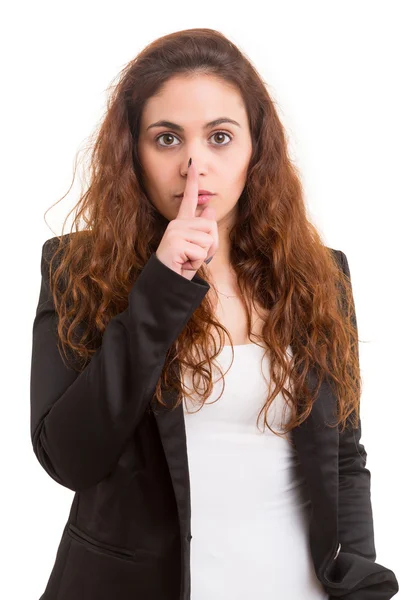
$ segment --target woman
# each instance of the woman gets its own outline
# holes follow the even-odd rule
[[[356,317],[346,254],[325,246],[307,216],[299,177],[288,155],[286,135],[262,80],[247,58],[218,31],[195,29],[169,34],[149,45],[124,70],[114,90],[93,148],[90,184],[77,206],[76,231],[45,241],[42,252],[42,284],[33,330],[31,389],[31,428],[33,447],[40,464],[55,481],[76,492],[43,599],[49,600],[190,600],[207,600],[229,598],[320,599],[333,597],[354,600],[391,598],[399,587],[393,571],[376,563],[367,453],[360,441],[359,399],[361,391]],[[225,386],[219,395],[214,370],[218,362]],[[227,350],[234,349],[234,364],[228,365]],[[80,231],[78,219],[82,214],[87,227]]]

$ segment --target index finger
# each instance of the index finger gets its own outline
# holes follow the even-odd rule
[[[198,202],[198,174],[193,162],[188,169],[188,173],[184,192],[178,213],[177,218],[194,218],[196,215],[196,210]]]

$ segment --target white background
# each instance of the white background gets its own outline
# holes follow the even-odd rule
[[[292,155],[300,169],[309,211],[327,246],[345,251],[350,265],[359,329],[363,389],[361,418],[371,480],[377,562],[393,570],[400,577],[398,497],[399,381],[399,148],[399,3],[395,1],[286,1],[272,2],[165,2],[161,3],[111,2],[15,2],[2,9],[1,64],[2,69],[1,116],[2,177],[1,230],[2,284],[2,400],[1,471],[1,539],[4,552],[0,592],[1,598],[37,600],[45,589],[74,493],[53,481],[39,465],[31,447],[29,394],[32,327],[39,295],[41,248],[45,240],[61,233],[61,223],[78,199],[78,180],[69,193],[75,156],[105,112],[106,89],[122,68],[148,43],[166,33],[194,27],[209,27],[220,31],[238,45],[258,69],[278,107],[283,124],[290,135]],[[64,199],[44,217],[45,211],[66,194]]]

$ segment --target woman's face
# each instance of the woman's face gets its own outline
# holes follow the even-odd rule
[[[176,218],[182,200],[176,196],[184,191],[189,159],[191,157],[199,173],[199,189],[205,189],[215,193],[210,202],[215,209],[218,223],[232,224],[235,220],[238,200],[245,186],[252,149],[251,137],[247,115],[240,92],[215,77],[204,75],[197,75],[192,77],[175,76],[168,80],[161,94],[149,98],[144,107],[140,124],[138,143],[138,154],[142,169],[143,182],[149,199],[162,215],[170,221]],[[207,127],[207,123],[223,117],[235,120],[239,125],[227,122]],[[160,121],[170,121],[169,125],[151,126]],[[196,214],[201,214],[203,207],[198,208]],[[178,130],[172,123],[183,128]]]

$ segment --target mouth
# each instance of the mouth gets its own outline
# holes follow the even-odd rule
[[[198,196],[198,200],[197,205],[203,205],[209,202],[215,194],[200,194],[199,192]],[[179,199],[181,199],[183,198],[183,194],[180,195],[176,197]]]
[[[215,195],[215,194],[207,190],[200,189],[198,192],[198,196],[211,196]],[[178,194],[175,196],[181,198],[183,197],[183,193],[179,194]]]
[[[214,194],[199,194],[198,197],[198,205],[205,204],[210,201]]]

